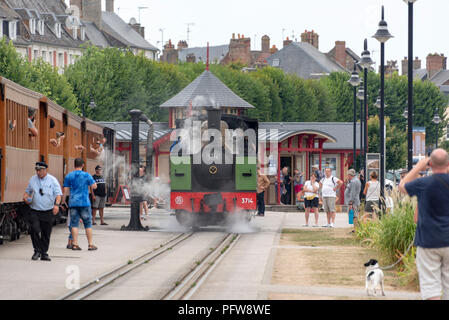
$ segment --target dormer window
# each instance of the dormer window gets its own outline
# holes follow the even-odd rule
[[[56,23],[55,26],[55,31],[57,38],[61,38],[62,29],[61,27],[61,23]]]
[[[44,20],[39,20],[37,24],[37,30],[40,35],[44,35],[44,31],[45,27]]]
[[[17,21],[9,21],[9,33],[8,35],[11,40],[16,40],[17,36]]]
[[[34,19],[30,19],[29,22],[29,26],[31,34],[35,34],[36,30],[36,20]]]

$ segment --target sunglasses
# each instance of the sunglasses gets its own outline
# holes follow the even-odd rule
[[[44,196],[44,193],[42,188],[39,189],[39,194],[42,196]]]

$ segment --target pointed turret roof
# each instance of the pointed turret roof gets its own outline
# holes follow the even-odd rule
[[[183,107],[188,108],[191,104],[193,108],[205,108],[212,107],[216,108],[220,107],[241,108],[256,108],[238,96],[213,74],[210,71],[206,70],[198,77],[179,93],[168,101],[161,105],[161,108],[178,107]]]

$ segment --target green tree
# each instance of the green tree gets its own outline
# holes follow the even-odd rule
[[[390,123],[388,116],[385,120],[386,130],[385,152],[386,170],[396,170],[405,167],[407,155],[407,144],[406,133],[397,129],[395,126]],[[368,153],[380,153],[380,122],[378,116],[368,118]]]
[[[73,93],[73,89],[64,76],[59,74],[58,71],[49,64],[39,59],[31,63],[24,59],[16,50],[11,42],[7,42],[5,37],[0,40],[0,75],[25,87],[38,92],[48,97],[66,109],[76,112],[77,101],[76,97]]]

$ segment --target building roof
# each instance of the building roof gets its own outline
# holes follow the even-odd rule
[[[34,10],[40,13],[47,13],[52,12],[58,15],[63,15],[67,13],[65,13],[66,7],[64,1],[58,0],[6,0],[10,7],[16,9],[25,9]]]
[[[142,49],[152,51],[159,51],[159,49],[152,45],[148,42],[136,31],[128,24],[121,19],[116,13],[103,11],[102,14],[102,27],[104,32],[115,38],[122,43],[127,46],[134,48]]]
[[[91,43],[96,46],[106,48],[111,46],[110,44],[102,32],[97,28],[93,22],[89,22],[85,21],[82,23],[85,25],[86,35]]]
[[[241,108],[256,108],[238,96],[214,75],[210,71],[206,70],[177,95],[161,105],[161,108],[176,107],[190,107],[191,104],[193,108],[213,107],[218,108],[222,107]]]
[[[188,54],[193,54],[196,58],[196,63],[201,61],[206,62],[207,56],[207,47],[195,47],[193,48],[183,48],[178,51],[178,60],[185,62]],[[221,45],[217,46],[210,46],[209,49],[210,63],[220,63],[221,61],[226,55],[229,51],[229,45]]]
[[[116,133],[116,142],[127,142],[131,141],[132,133],[132,122],[99,122],[100,125],[113,129]],[[168,123],[153,123],[154,136],[153,137],[154,142],[155,142],[166,135],[173,130],[169,128]],[[149,127],[148,123],[140,122],[139,129],[139,140],[142,142],[146,141],[148,133]]]
[[[421,80],[423,81],[427,79],[427,70],[425,69],[414,69],[413,72],[414,78],[417,79]]]
[[[292,136],[303,133],[306,134],[318,134],[328,138],[329,142],[323,144],[323,148],[334,150],[353,150],[353,123],[300,123],[264,122],[259,124],[259,140],[264,141],[270,140],[283,141]],[[116,142],[130,142],[131,138],[132,126],[131,122],[99,122],[100,125],[113,129],[116,133]],[[154,127],[154,143],[174,130],[169,128],[168,123],[153,123]],[[141,121],[139,129],[139,138],[141,142],[146,142],[149,125]],[[358,123],[356,128],[357,148],[360,149],[360,126]]]
[[[308,123],[304,122],[300,123],[296,122],[264,122],[259,124],[259,139],[266,141],[266,140],[270,141],[272,139],[282,141],[292,136],[303,133],[315,133],[327,137],[330,142],[324,143],[323,148],[325,149],[342,150],[353,150],[353,123],[335,122]],[[357,122],[356,129],[357,148],[360,148],[360,124]],[[272,131],[277,129],[277,133]]]
[[[0,18],[15,19],[20,19],[20,17],[18,13],[7,5],[4,1],[0,1]]]
[[[442,69],[429,80],[439,87],[443,85],[447,82],[449,81],[449,70]]]
[[[306,42],[292,42],[292,43],[270,56],[267,61],[270,66],[277,67],[283,70],[287,73],[295,74],[304,79],[309,79],[317,75],[321,75],[328,74],[332,72],[347,71],[346,69],[342,67],[331,59],[325,54],[321,52],[313,46]]]

